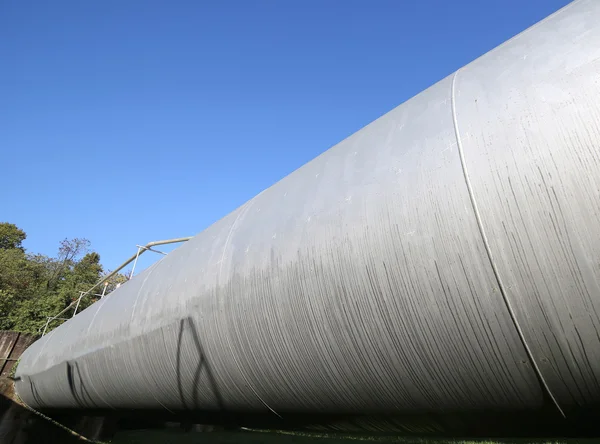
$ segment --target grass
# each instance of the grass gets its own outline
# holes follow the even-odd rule
[[[17,368],[20,362],[20,357],[14,364],[11,369],[8,376],[10,379],[14,379],[15,377]]]

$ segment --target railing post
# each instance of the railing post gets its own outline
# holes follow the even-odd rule
[[[133,276],[134,272],[140,253],[140,252],[142,248],[140,247],[138,247],[137,253],[135,258],[131,272],[129,278],[130,280]]]
[[[104,287],[102,293],[100,297],[102,299],[105,295],[107,289],[108,283],[109,282],[105,282],[104,285]]]
[[[42,337],[44,336],[46,331],[51,318],[52,317],[47,317],[47,321],[45,325],[44,329],[42,333]]]
[[[141,254],[147,250],[153,251],[164,255],[168,254],[161,251],[152,249],[153,246],[185,242],[191,239],[191,237],[184,237],[182,238],[177,238],[151,242],[144,246],[138,246],[137,253],[129,258],[115,269],[106,275],[89,289],[87,292],[80,292],[80,296],[77,300],[73,317],[76,315],[82,297],[87,294],[92,294],[96,296],[104,297],[105,296],[108,284],[108,280],[110,279],[126,266],[133,261],[134,264],[129,277],[130,280],[133,276],[138,259]],[[68,319],[59,318],[59,316],[71,309],[76,301],[73,301],[56,315],[48,318],[41,336],[44,336],[49,327],[49,323],[57,319],[66,320]],[[91,292],[102,284],[105,284],[102,294],[98,295]]]
[[[73,318],[77,313],[77,312],[80,302],[82,298],[85,293],[85,292],[80,291],[80,295],[77,301],[77,303],[75,307],[74,312],[72,316]]]

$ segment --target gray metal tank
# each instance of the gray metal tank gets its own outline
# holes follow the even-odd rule
[[[506,412],[551,410],[566,416],[600,405],[600,0],[578,0],[394,109],[247,202],[117,290],[33,344],[21,357],[16,387],[21,398],[34,408],[147,409],[255,412],[283,418],[294,413],[391,415],[418,412],[432,413],[486,411]]]

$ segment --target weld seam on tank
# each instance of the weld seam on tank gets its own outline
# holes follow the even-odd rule
[[[225,261],[226,253],[228,248],[234,231],[239,221],[248,211],[253,205],[256,199],[262,192],[242,206],[240,212],[234,221],[228,233],[223,249],[219,265],[218,282],[221,283],[221,278],[224,259]],[[237,358],[235,355],[233,348],[231,344],[229,332],[225,336],[228,348],[235,363],[241,375],[248,387],[266,408],[280,418],[283,417],[267,404],[267,403],[259,394],[256,389],[252,386]]]
[[[451,86],[451,109],[454,131],[462,170],[472,207],[488,259],[505,305],[534,370],[541,384],[557,409],[563,418],[567,417],[553,394],[541,371],[527,342],[525,336],[517,318],[500,275],[492,254],[491,248],[486,234],[470,180],[464,154],[458,123],[456,108],[456,80],[462,68],[460,68],[453,75]]]

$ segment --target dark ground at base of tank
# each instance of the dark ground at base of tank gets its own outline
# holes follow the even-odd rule
[[[318,443],[327,444],[375,443],[384,444],[504,444],[548,444],[553,443],[576,444],[593,444],[600,443],[600,438],[523,438],[487,439],[474,440],[467,438],[448,439],[444,438],[384,437],[364,435],[313,434],[286,432],[252,432],[248,431],[230,432],[187,432],[180,430],[136,430],[120,432],[109,442],[113,444],[262,444],[314,444]]]
[[[164,411],[138,410],[124,410],[116,411],[76,409],[72,410],[43,410],[44,414],[61,424],[86,435],[81,425],[99,419],[103,425],[99,436],[103,441],[115,444],[158,443],[188,444],[197,443],[237,443],[242,444],[267,443],[322,443],[326,444],[365,442],[416,444],[475,443],[586,443],[600,443],[600,411],[586,411],[582,414],[573,414],[569,420],[564,420],[551,409],[516,413],[475,411],[438,414],[413,414],[396,417],[332,415],[305,415],[288,412],[281,418],[268,414],[257,414],[238,412],[180,412],[169,414]],[[25,440],[13,441],[19,444],[80,442],[70,434],[2,396],[3,403],[1,419],[25,421]],[[208,428],[197,424],[212,424]],[[10,418],[3,414],[10,411]],[[0,444],[4,443],[0,435]]]
[[[281,418],[269,412],[261,414],[249,412],[174,412],[143,410],[96,411],[88,410],[52,410],[44,411],[47,415],[64,424],[71,422],[74,416],[101,417],[109,419],[116,424],[116,430],[162,429],[169,423],[187,424],[190,428],[195,424],[206,424],[215,426],[220,430],[238,430],[242,428],[257,430],[277,430],[300,433],[345,433],[413,436],[424,437],[431,436],[453,438],[459,437],[484,438],[492,436],[500,438],[517,436],[526,438],[543,436],[551,437],[591,438],[600,436],[600,410],[587,410],[579,413],[571,412],[571,416],[565,420],[551,408],[535,411],[510,412],[494,411],[467,411],[438,413],[406,414],[399,416],[383,416],[379,414],[347,415],[312,415],[289,412],[282,412]]]
[[[198,417],[178,418],[184,422],[155,422],[151,416],[143,420],[137,415],[118,420],[117,430],[110,438],[104,437],[102,442],[114,444],[220,444],[307,444],[316,443],[329,444],[374,443],[389,444],[393,443],[404,444],[521,444],[529,443],[542,444],[556,443],[575,444],[600,444],[600,438],[565,438],[541,429],[537,431],[537,435],[519,438],[489,438],[481,435],[478,439],[456,436],[452,438],[431,436],[401,436],[389,434],[361,433],[348,434],[325,431],[303,431],[264,429],[227,430],[222,426],[198,426],[190,422]],[[0,436],[0,444],[23,444],[83,442],[46,420],[26,410],[21,406],[4,398],[7,403],[4,413],[10,413],[11,418],[2,415],[4,419],[12,419],[26,422],[23,432],[18,437]],[[83,418],[73,411],[68,415],[64,412],[60,415],[50,415],[53,419],[60,420],[62,424],[74,427],[78,422],[80,426]]]

